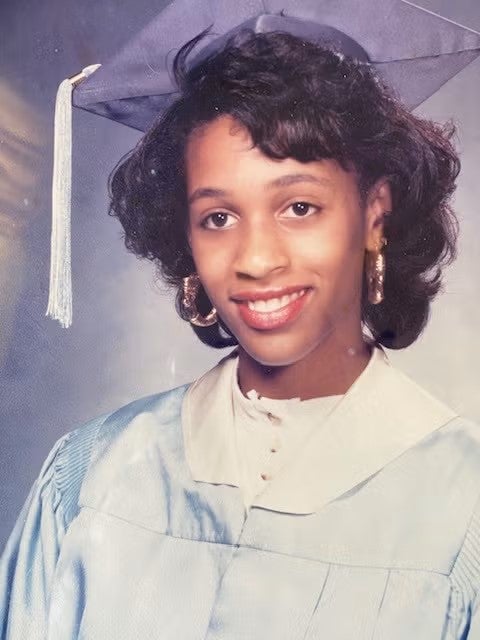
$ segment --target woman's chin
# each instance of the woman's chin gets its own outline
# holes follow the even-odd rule
[[[277,339],[273,337],[259,341],[254,344],[250,343],[239,343],[239,348],[245,352],[252,359],[261,365],[271,367],[289,366],[297,363],[302,360],[318,346],[318,344],[295,344],[290,342],[284,336]]]

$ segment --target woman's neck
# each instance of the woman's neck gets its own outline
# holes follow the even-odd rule
[[[269,366],[259,363],[240,347],[238,369],[239,385],[243,394],[254,388],[259,395],[274,399],[285,399],[298,397],[303,400],[319,397],[344,394],[367,366],[371,353],[371,347],[361,338],[352,344],[340,344],[334,340],[326,341],[302,359],[289,365]]]

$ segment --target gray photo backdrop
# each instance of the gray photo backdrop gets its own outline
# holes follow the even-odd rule
[[[122,3],[115,0],[16,0],[0,4],[1,43],[0,53],[0,550],[4,543],[30,487],[51,447],[60,436],[95,416],[136,398],[190,381],[218,361],[224,352],[207,348],[198,341],[188,325],[175,316],[172,297],[155,281],[152,265],[137,260],[124,250],[119,223],[107,216],[107,177],[115,162],[136,143],[140,135],[117,124],[80,111],[74,114],[73,263],[74,293],[74,323],[68,331],[45,317],[49,273],[50,205],[54,97],[58,83],[90,63],[102,62],[166,5],[165,0],[138,0],[134,3]],[[442,122],[452,117],[457,125],[463,168],[455,201],[461,224],[459,259],[446,273],[445,290],[433,306],[431,321],[423,336],[407,351],[389,352],[392,362],[467,417],[480,421],[480,342],[478,334],[480,323],[480,220],[477,213],[480,196],[479,148],[480,60],[475,61],[422,106],[418,113]],[[480,4],[475,0],[420,0],[417,4],[480,31]]]

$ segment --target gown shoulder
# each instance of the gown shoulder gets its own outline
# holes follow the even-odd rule
[[[160,414],[167,414],[179,403],[172,402],[185,386],[137,399],[112,412],[105,413],[66,433],[56,441],[44,461],[23,505],[0,558],[0,640],[11,640],[19,638],[43,638],[46,632],[47,614],[49,607],[50,589],[63,540],[71,523],[78,514],[81,488],[97,446],[108,444],[114,433],[127,428],[135,416],[145,411],[155,411]]]

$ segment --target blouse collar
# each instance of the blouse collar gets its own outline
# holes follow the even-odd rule
[[[282,512],[302,514],[312,513],[373,475],[408,449],[455,417],[455,413],[391,364],[381,347],[374,347],[368,365],[326,417],[322,417],[322,428],[312,430],[305,444],[297,457],[289,461],[251,505]],[[186,392],[182,406],[182,422],[187,462],[195,481],[239,486],[239,470],[233,434],[234,396],[238,354],[234,351],[193,383]]]

